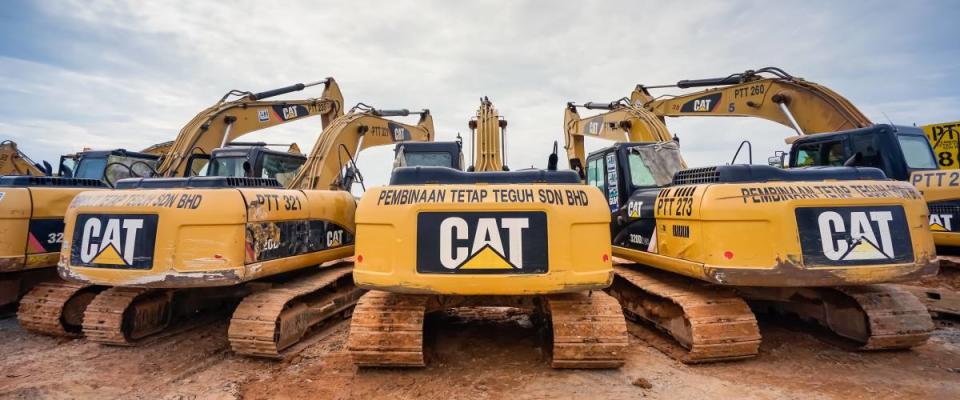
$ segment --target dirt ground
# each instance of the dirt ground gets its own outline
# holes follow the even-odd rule
[[[284,361],[260,361],[231,355],[226,339],[227,317],[135,348],[106,347],[79,339],[56,339],[24,333],[13,318],[0,319],[0,398],[25,399],[94,398],[193,399],[458,399],[582,399],[679,398],[798,399],[960,399],[960,321],[938,321],[939,328],[928,343],[910,351],[874,352],[851,352],[838,347],[826,332],[795,322],[761,318],[763,341],[758,358],[745,361],[702,365],[683,365],[645,343],[656,334],[637,324],[625,367],[619,370],[597,371],[555,370],[549,367],[547,347],[539,331],[525,316],[514,311],[491,310],[479,321],[474,313],[433,317],[427,323],[428,368],[418,369],[355,369],[344,349],[349,324],[345,321],[320,333],[302,352]],[[951,286],[960,280],[960,271],[951,271],[939,285],[938,281],[924,282],[929,286]]]

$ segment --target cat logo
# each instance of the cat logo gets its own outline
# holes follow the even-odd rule
[[[328,248],[335,247],[342,245],[343,241],[344,232],[341,228],[340,230],[331,230],[326,233],[326,245]]]
[[[542,212],[470,212],[454,213],[419,213],[417,231],[417,271],[423,273],[498,274],[518,274],[545,273],[548,268],[546,214]]]
[[[604,126],[602,118],[600,118],[589,121],[586,126],[585,133],[591,135],[600,135]]]
[[[76,266],[148,269],[152,266],[157,219],[157,215],[90,215],[82,214],[77,217],[71,248],[71,264]]]
[[[297,107],[295,106],[289,106],[291,107],[286,107],[282,108],[283,115],[283,119],[286,120],[292,119],[298,117]]]
[[[929,217],[929,225],[930,229],[934,232],[952,232],[952,214],[935,214],[931,213]]]
[[[309,115],[309,112],[306,107],[299,105],[273,105],[272,109],[275,114],[276,119],[280,121],[286,121]],[[266,122],[262,118],[260,122]],[[268,116],[267,120],[269,120]]]
[[[801,208],[796,211],[805,264],[845,265],[866,264],[884,264],[910,262],[913,258],[912,247],[907,222],[902,207],[885,206],[881,207]]]
[[[641,214],[641,210],[643,203],[642,201],[636,201],[632,200],[628,202],[628,217],[633,218],[639,218]]]
[[[407,128],[402,125],[390,122],[388,125],[388,129],[390,133],[391,139],[395,142],[402,142],[411,140],[411,133]]]
[[[681,107],[681,112],[712,112],[720,102],[723,93],[715,93],[691,100],[685,103]]]

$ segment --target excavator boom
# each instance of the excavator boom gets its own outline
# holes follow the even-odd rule
[[[0,176],[15,175],[26,175],[39,176],[50,175],[51,171],[44,171],[28,157],[24,153],[19,150],[16,143],[9,140],[0,142]]]
[[[505,170],[505,138],[507,121],[501,117],[488,98],[484,97],[474,119],[467,124],[473,132],[474,140],[474,159],[472,163],[472,170],[477,172],[500,171]]]
[[[671,141],[671,136],[663,122],[649,111],[641,107],[636,106],[623,99],[608,103],[590,102],[580,105],[571,102],[566,105],[564,116],[565,138],[565,147],[570,168],[578,172],[582,180],[584,176],[584,163],[586,158],[584,140],[588,136],[613,141]],[[578,108],[584,108],[594,110],[604,110],[607,112],[591,117],[581,118],[578,112]]]
[[[873,123],[845,98],[827,87],[792,76],[776,68],[768,68],[734,74],[724,78],[679,81],[674,85],[650,86],[638,85],[631,95],[631,101],[634,105],[644,107],[660,117],[705,116],[730,116],[763,118],[795,129],[799,135],[820,133],[867,127]],[[666,87],[691,88],[706,86],[712,87],[703,91],[675,96],[653,98],[648,89]],[[766,78],[764,74],[774,74]]]
[[[299,84],[259,93],[232,91],[214,105],[202,111],[183,127],[158,168],[158,175],[166,177],[174,177],[195,175],[200,167],[196,165],[190,166],[190,157],[195,154],[208,155],[216,148],[223,147],[228,143],[246,134],[307,117],[319,115],[324,128],[336,118],[343,115],[343,97],[338,85],[332,77],[324,80],[308,84]],[[324,91],[320,98],[292,100],[263,101],[267,98],[304,89],[319,84],[324,84]],[[232,95],[239,95],[242,97],[229,101],[225,100]]]

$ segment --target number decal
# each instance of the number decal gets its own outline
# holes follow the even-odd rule
[[[954,163],[953,157],[951,152],[940,152],[938,155],[938,161],[940,165],[945,167],[952,166]]]
[[[50,233],[46,236],[48,236],[47,243],[52,244],[58,243],[62,243],[63,237],[63,232],[59,232],[55,233]]]

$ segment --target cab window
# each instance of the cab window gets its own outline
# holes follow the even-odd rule
[[[861,158],[859,163],[855,166],[875,167],[874,168],[883,169],[882,155],[879,151],[878,137],[874,135],[853,136],[853,148],[854,154],[859,153]]]
[[[406,166],[428,166],[449,167],[453,167],[453,159],[450,153],[446,152],[403,152],[404,161]]]
[[[798,167],[819,166],[842,166],[848,157],[845,151],[842,141],[834,141],[830,142],[823,142],[804,144],[798,146],[796,159],[794,166]]]
[[[637,187],[648,187],[657,186],[657,183],[653,175],[650,170],[646,165],[640,155],[635,153],[631,153],[628,158],[631,181],[632,186]]]
[[[87,157],[85,158],[81,158],[74,172],[73,176],[77,178],[94,179],[99,180],[103,179],[107,161],[106,157],[93,158]]]
[[[903,135],[897,135],[905,159],[909,168],[914,169],[934,169],[938,168],[936,160],[934,158],[930,145],[925,136]]]
[[[588,184],[599,188],[601,192],[605,192],[605,172],[603,160],[603,157],[598,157],[588,161],[587,174],[587,180]]]
[[[266,154],[263,159],[261,178],[272,178],[278,180],[284,187],[296,174],[301,165],[306,161],[303,158],[277,155],[273,154]]]
[[[245,177],[243,165],[247,158],[242,156],[233,156],[231,157],[216,157],[209,162],[209,166],[206,176]]]

